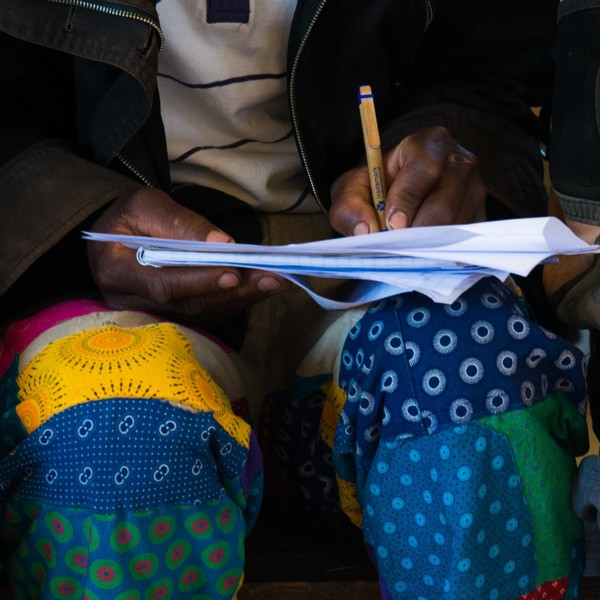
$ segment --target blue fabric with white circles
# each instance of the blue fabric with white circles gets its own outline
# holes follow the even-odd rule
[[[96,513],[113,514],[117,508],[137,511],[162,506],[200,505],[227,495],[238,500],[248,499],[247,518],[253,522],[260,503],[262,464],[258,447],[252,435],[250,453],[229,436],[209,413],[194,413],[164,402],[132,399],[110,399],[75,405],[53,416],[0,462],[0,489],[25,498],[59,506],[85,507]]]
[[[377,564],[384,598],[429,600],[469,598],[504,600],[518,597],[536,586],[536,564],[530,516],[509,439],[479,424],[478,419],[526,409],[545,400],[553,392],[561,392],[581,413],[585,412],[584,357],[578,349],[532,322],[524,313],[522,301],[495,280],[485,278],[466,292],[452,305],[439,305],[414,292],[373,304],[347,335],[341,358],[339,382],[347,397],[334,437],[333,460],[337,475],[356,484],[357,499],[363,510],[364,538]]]
[[[359,459],[368,469],[379,440],[405,436],[431,435],[443,427],[464,424],[474,419],[520,409],[543,400],[553,391],[562,391],[577,405],[585,405],[584,369],[583,356],[578,349],[528,320],[523,313],[520,302],[507,288],[490,279],[484,279],[464,294],[452,305],[440,305],[419,294],[406,294],[374,304],[348,334],[343,351],[339,375],[340,385],[348,395],[342,417],[353,425],[339,428],[336,433],[336,448],[354,453],[356,443]],[[361,432],[355,439],[354,430]]]

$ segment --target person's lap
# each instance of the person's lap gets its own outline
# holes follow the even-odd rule
[[[583,373],[576,349],[527,320],[520,302],[499,283],[486,280],[465,294],[456,306],[436,305],[418,294],[408,294],[366,309],[344,312],[319,340],[300,367],[291,396],[279,395],[277,410],[280,426],[276,456],[289,456],[287,474],[302,473],[302,484],[324,515],[362,528],[366,544],[378,567],[384,596],[402,598],[405,587],[425,593],[433,581],[446,597],[464,597],[466,591],[516,597],[546,582],[573,579],[568,598],[580,574],[580,524],[570,512],[568,494],[576,454],[582,451],[579,435],[585,436]],[[86,588],[91,594],[110,588],[114,594],[143,589],[186,596],[233,597],[243,577],[244,541],[257,513],[262,489],[261,461],[255,435],[239,413],[244,404],[244,380],[237,370],[239,359],[203,334],[136,313],[114,313],[93,305],[68,319],[60,312],[53,323],[28,322],[4,335],[3,412],[14,440],[4,435],[3,469],[4,534],[11,543],[3,560],[10,564],[14,582],[27,596],[35,588],[51,594]]]

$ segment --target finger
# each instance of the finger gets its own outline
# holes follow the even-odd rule
[[[232,237],[201,215],[180,205],[168,197],[165,202],[160,204],[152,215],[152,221],[148,220],[149,210],[143,213],[142,218],[146,218],[147,222],[138,223],[138,227],[144,227],[147,232],[140,235],[149,235],[155,237],[163,237],[173,239],[204,241],[219,243],[230,243],[234,242]],[[139,210],[138,214],[143,212]]]
[[[184,300],[185,305],[182,309],[188,314],[198,315],[205,319],[221,318],[226,315],[236,314],[277,293],[290,289],[292,284],[288,281],[269,272],[254,270],[243,271],[242,283],[235,288],[221,291],[200,297],[191,297]]]
[[[222,289],[214,292],[204,293],[194,296],[185,296],[179,299],[156,303],[146,295],[126,294],[121,293],[109,296],[105,299],[112,308],[125,308],[141,310],[158,314],[173,314],[191,316],[206,322],[218,321],[239,313],[276,292],[288,287],[288,282],[278,282],[277,278],[267,273],[259,273],[233,289]],[[277,280],[277,286],[272,285]]]
[[[154,305],[162,306],[188,298],[206,295],[243,286],[243,294],[253,292],[258,294],[275,292],[286,287],[288,282],[279,276],[262,271],[247,269],[241,270],[230,266],[198,267],[167,267],[157,268],[141,265],[137,260],[135,251],[119,244],[115,244],[110,247],[106,244],[101,248],[102,254],[97,259],[98,267],[95,273],[98,285],[105,296],[115,296],[127,295],[145,297]]]
[[[389,174],[388,179],[390,183],[386,200],[386,217],[389,229],[399,229],[411,226],[418,211],[423,201],[437,184],[444,170],[445,157],[439,156],[439,149],[434,153],[426,150],[422,146],[412,143],[407,139],[398,146],[387,162]]]
[[[165,267],[158,269],[143,267],[146,271],[147,288],[142,290],[142,294],[158,303],[179,302],[186,299],[212,295],[226,292],[228,297],[241,297],[274,293],[286,288],[288,284],[286,280],[272,273],[258,270],[242,269],[236,269],[232,267],[189,267]]]
[[[233,241],[231,237],[202,216],[178,204],[165,193],[160,190],[152,188],[143,188],[125,193],[116,199],[102,214],[93,226],[93,230],[97,231],[164,238],[220,242],[229,242]]]
[[[161,305],[192,295],[206,294],[238,286],[241,282],[240,271],[232,267],[212,267],[206,268],[184,267],[167,267],[157,268],[141,265],[137,260],[135,250],[115,244],[102,249],[94,259],[95,264],[94,275],[98,286],[105,296],[112,295],[128,295],[146,297],[154,304]]]
[[[485,220],[485,210],[486,188],[480,179],[477,171],[472,169],[473,163],[461,155],[450,157],[441,179],[424,200],[413,217],[412,226],[424,226],[445,225],[476,222]]]
[[[378,220],[372,200],[368,171],[366,167],[359,167],[347,172],[335,181],[331,189],[331,207],[329,213],[329,219],[332,226],[337,232],[345,236],[358,235],[374,232],[379,230]]]

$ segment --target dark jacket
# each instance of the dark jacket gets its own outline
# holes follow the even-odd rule
[[[565,216],[573,220],[591,224],[600,225],[600,18],[600,2],[596,0],[562,0],[558,15],[556,52],[557,62],[556,83],[553,100],[552,121],[552,135],[550,149],[550,172],[554,188]]]
[[[542,130],[529,107],[545,104],[551,88],[553,69],[551,53],[557,6],[556,0],[508,0],[494,4],[461,0],[299,0],[290,35],[288,63],[290,108],[300,154],[317,201],[327,210],[331,181],[361,158],[362,141],[356,101],[357,87],[365,83],[373,86],[384,143],[390,147],[412,131],[435,124],[447,126],[459,142],[477,155],[489,194],[519,216],[545,213],[539,146]],[[67,292],[68,280],[82,285],[86,277],[85,254],[78,232],[94,214],[119,194],[142,184],[171,189],[156,81],[157,61],[162,39],[153,0],[1,0],[0,19],[0,295],[4,294],[4,319],[26,289],[51,285]],[[221,201],[209,190],[198,190],[198,205],[212,208]]]

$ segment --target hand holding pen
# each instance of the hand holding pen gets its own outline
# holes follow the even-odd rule
[[[354,235],[374,232],[383,229],[399,229],[411,226],[447,225],[483,221],[485,217],[486,188],[481,180],[476,157],[456,142],[447,129],[437,126],[420,129],[401,140],[397,145],[382,153],[374,107],[374,96],[367,85],[359,89],[359,113],[363,127],[363,135],[368,164],[351,169],[337,179],[331,189],[332,204],[329,215],[332,226],[342,235]]]

